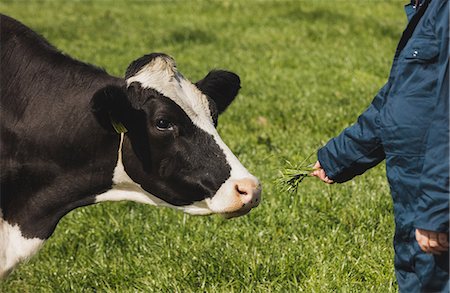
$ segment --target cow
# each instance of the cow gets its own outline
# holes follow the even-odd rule
[[[261,199],[261,183],[241,163],[222,140],[216,129],[218,118],[235,98],[240,88],[240,77],[226,70],[213,70],[195,84],[186,79],[178,70],[173,58],[163,53],[151,53],[137,59],[128,66],[124,78],[110,76],[105,70],[74,59],[58,50],[42,37],[15,19],[1,14],[0,19],[1,58],[0,141],[1,166],[0,205],[0,277],[5,278],[19,262],[32,256],[52,234],[61,218],[75,208],[106,201],[128,200],[158,206],[170,207],[195,215],[221,214],[228,218],[244,215],[259,204]]]

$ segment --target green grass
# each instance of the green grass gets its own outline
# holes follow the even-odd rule
[[[247,216],[227,221],[219,217],[193,217],[172,210],[131,203],[106,203],[75,210],[62,219],[54,234],[37,256],[17,268],[7,281],[0,284],[0,292],[79,292],[83,291],[136,292],[395,292],[397,288],[394,275],[392,239],[394,227],[391,200],[382,165],[345,184],[329,186],[308,178],[302,182],[296,195],[281,191],[275,183],[288,162],[300,162],[357,118],[386,80],[397,41],[405,24],[402,1],[243,1],[130,1],[1,1],[0,11],[16,18],[35,29],[63,51],[84,61],[104,67],[109,73],[122,76],[130,61],[150,52],[166,52],[174,57],[181,72],[193,81],[200,79],[212,68],[224,68],[238,73],[242,81],[242,92],[219,121],[219,130],[224,140],[242,161],[263,183],[263,203]]]

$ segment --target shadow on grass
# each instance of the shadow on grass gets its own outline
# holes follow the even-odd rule
[[[180,27],[182,28],[177,28],[172,30],[168,32],[168,36],[165,38],[163,43],[176,44],[184,44],[188,43],[193,44],[206,44],[215,42],[216,38],[213,34],[205,30],[200,29],[196,28]]]
[[[390,23],[386,23],[385,20],[370,16],[368,17],[361,16],[359,17],[353,13],[345,14],[342,11],[344,10],[337,11],[333,11],[329,9],[319,8],[312,10],[307,10],[302,7],[295,7],[288,12],[278,16],[284,19],[288,19],[292,21],[298,21],[303,23],[306,21],[313,25],[316,23],[326,23],[333,26],[337,26],[340,24],[352,25],[353,29],[358,30],[362,29],[366,31],[370,31],[376,34],[377,36],[385,38],[391,38],[398,39],[400,33],[398,27]]]

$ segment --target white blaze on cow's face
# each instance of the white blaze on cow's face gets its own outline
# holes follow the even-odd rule
[[[149,54],[133,62],[128,69],[126,76],[127,96],[136,112],[123,124],[128,124],[129,131],[125,136],[123,148],[123,157],[119,157],[114,179],[116,189],[122,189],[122,195],[112,192],[98,197],[97,201],[126,199],[125,191],[137,201],[177,208],[193,214],[202,214],[219,213],[230,217],[245,214],[260,203],[261,184],[241,163],[222,140],[215,127],[218,114],[224,111],[234,98],[240,87],[239,77],[233,73],[224,71],[212,71],[205,78],[194,85],[179,73],[172,58],[163,54]]]

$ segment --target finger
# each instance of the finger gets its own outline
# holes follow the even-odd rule
[[[426,233],[424,230],[416,229],[416,239],[421,250],[427,253],[429,252],[428,238],[425,233]]]
[[[320,162],[318,161],[316,161],[315,166],[314,164],[313,169],[321,169],[322,168]]]
[[[312,174],[314,174],[316,176],[320,176],[323,171],[323,169],[317,169],[313,171]]]
[[[329,184],[335,183],[330,179],[329,178],[325,173],[324,171],[323,178],[322,180],[326,183]]]
[[[312,176],[317,177],[320,179],[321,179],[320,176],[320,170],[315,170],[317,171],[313,171],[311,174]]]
[[[438,247],[437,247],[431,250],[430,252],[434,254],[441,254],[443,252],[449,251],[447,250],[449,249],[441,246],[440,246]]]
[[[442,254],[440,253],[447,250],[445,249],[438,244],[436,245],[436,240],[438,237],[437,233],[429,231],[418,229],[416,231],[416,239],[422,251],[426,252],[424,253],[429,253],[438,255]]]
[[[317,176],[323,181],[326,176],[325,173],[326,172],[322,169],[320,169],[315,172],[317,172]]]
[[[438,246],[432,249],[431,253],[436,254],[441,254],[441,252],[445,252],[449,250],[448,243],[448,237],[446,233],[434,233],[436,234],[436,238],[439,244]],[[440,238],[445,238],[445,239],[444,243],[440,243]],[[445,242],[446,240],[446,244]]]
[[[334,181],[328,178],[324,170],[320,168],[320,163],[318,161],[315,166],[313,167],[315,167],[319,166],[319,169],[315,170],[311,173],[311,176],[313,176],[317,177],[324,182],[328,184],[330,184],[334,183]]]
[[[433,254],[441,254],[442,251],[445,251],[445,248],[440,245],[438,241],[438,233],[429,231],[431,232],[428,233],[429,237],[429,241],[428,239],[429,247],[429,252],[431,252]]]
[[[438,240],[438,233],[433,232],[429,232],[428,234],[429,238],[429,245],[430,249],[434,249],[440,246]]]
[[[442,247],[447,248],[448,251],[449,246],[448,235],[445,233],[439,233],[438,236],[438,241]]]

